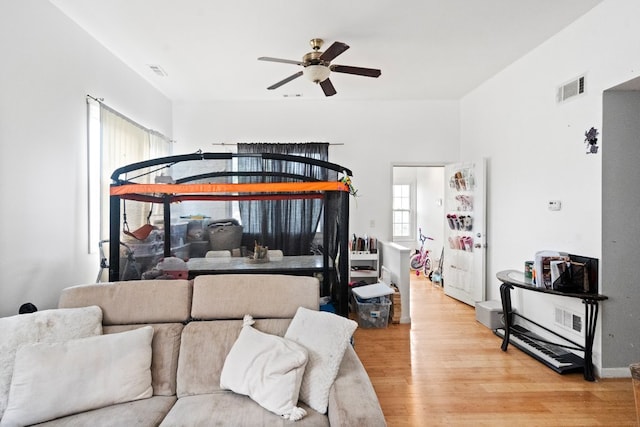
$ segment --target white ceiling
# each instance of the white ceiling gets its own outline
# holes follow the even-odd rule
[[[260,56],[299,60],[310,49],[309,40],[316,37],[325,39],[325,49],[336,40],[347,43],[351,47],[331,63],[382,69],[382,75],[377,79],[332,72],[331,79],[338,93],[330,99],[457,99],[503,68],[548,39],[603,0],[270,0],[49,0],[108,49],[172,100],[183,101],[245,99],[280,99],[284,96],[300,95],[306,98],[324,98],[321,88],[302,77],[271,91],[265,88],[302,69],[297,65],[258,61]],[[161,66],[168,75],[160,78],[149,69],[150,64]]]

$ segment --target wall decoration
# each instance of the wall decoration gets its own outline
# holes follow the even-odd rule
[[[586,155],[591,153],[596,154],[599,148],[597,144],[598,138],[597,138],[599,133],[597,129],[592,127],[587,131],[585,133],[585,139],[584,141],[587,145],[587,150]]]

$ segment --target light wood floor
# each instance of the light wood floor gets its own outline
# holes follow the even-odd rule
[[[441,288],[412,275],[411,292],[411,325],[390,324],[386,329],[357,329],[354,339],[355,349],[364,364],[376,391],[389,426],[636,426],[635,404],[631,379],[601,379],[596,382],[585,382],[581,374],[560,375],[512,346],[505,352],[500,351],[500,340],[487,328],[475,320],[475,312],[473,308],[445,295]]]

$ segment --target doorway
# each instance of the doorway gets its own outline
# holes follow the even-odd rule
[[[602,157],[602,237],[601,292],[609,297],[602,315],[602,368],[626,366],[637,359],[640,337],[637,332],[640,325],[637,314],[640,306],[640,295],[637,284],[637,262],[640,251],[640,228],[636,215],[640,208],[640,199],[637,195],[640,178],[640,170],[637,165],[640,158],[640,77],[607,90],[603,92]]]
[[[413,165],[395,164],[392,168],[393,191],[392,210],[392,218],[393,242],[397,243],[410,249],[412,254],[420,246],[418,230],[421,229],[423,234],[434,240],[426,240],[425,247],[431,251],[432,260],[440,259],[443,246],[445,221],[444,202],[444,165]]]

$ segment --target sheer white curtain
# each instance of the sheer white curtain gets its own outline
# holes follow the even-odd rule
[[[100,200],[98,212],[91,212],[90,206],[90,222],[97,222],[95,216],[100,215],[98,240],[108,239],[110,219],[109,212],[109,187],[111,183],[111,175],[115,169],[125,165],[171,154],[171,141],[165,136],[155,131],[146,128],[116,111],[101,103],[90,104],[90,109],[99,107],[99,133],[89,131],[90,170],[90,178],[99,176]],[[148,204],[137,202],[124,202],[128,221],[132,231],[146,223],[149,212],[152,207]],[[136,182],[152,182],[156,174],[152,173],[143,177],[136,179]],[[91,161],[91,152],[99,156],[99,162]],[[98,245],[98,241],[90,241],[90,248]],[[99,134],[99,142],[95,141]],[[95,170],[99,163],[99,171]],[[89,115],[96,116],[95,112]],[[118,221],[124,220],[120,217]]]

